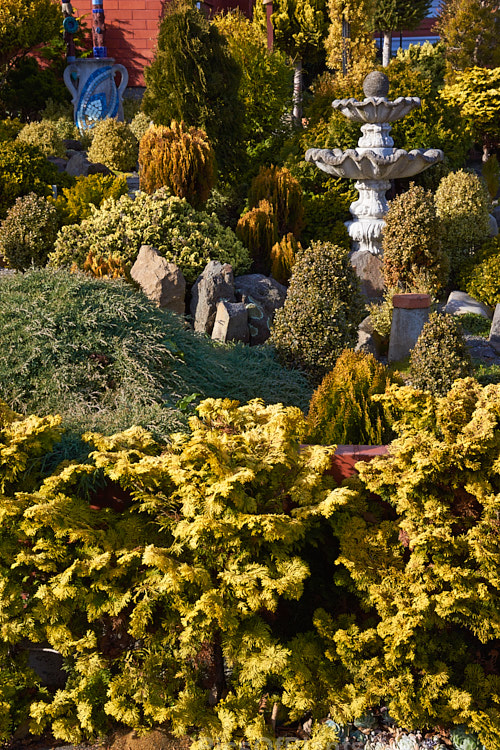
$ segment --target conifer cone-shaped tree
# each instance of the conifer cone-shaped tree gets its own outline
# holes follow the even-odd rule
[[[250,252],[253,261],[254,271],[261,273],[269,273],[271,265],[271,252],[273,247],[278,240],[277,224],[275,210],[272,204],[265,200],[261,200],[258,205],[242,215],[238,221],[236,228],[236,235]]]
[[[160,26],[155,57],[150,66],[145,69],[146,90],[143,101],[143,111],[153,119],[155,124],[169,126],[172,120],[183,121],[189,126],[204,129],[215,151],[219,170],[223,179],[226,171],[236,168],[240,159],[243,111],[238,95],[241,73],[241,69],[231,55],[226,41],[215,25],[210,23],[190,0],[173,0],[165,4],[164,13]]]
[[[270,254],[271,268],[271,274],[280,284],[288,284],[296,258],[298,252],[302,251],[302,246],[297,241],[292,233],[289,233],[273,246]]]
[[[200,208],[206,201],[215,182],[215,160],[214,153],[204,131],[173,121],[169,128],[162,126],[150,126],[140,141],[139,150],[140,182],[141,189],[150,194],[163,187],[167,187],[177,197],[186,198],[194,208]]]
[[[298,240],[303,224],[303,210],[302,189],[299,182],[286,167],[277,167],[273,166],[268,167],[263,166],[251,184],[248,196],[249,208],[257,206],[261,200],[265,200],[272,204],[276,217],[278,233],[280,237],[291,232]]]
[[[382,402],[371,398],[376,394],[384,393],[389,384],[401,381],[370,354],[346,349],[337,360],[332,371],[326,375],[314,393],[309,406],[307,441],[324,445],[343,444],[380,445],[388,443],[394,436],[392,429],[392,419],[389,411]]]

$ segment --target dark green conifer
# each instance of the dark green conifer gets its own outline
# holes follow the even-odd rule
[[[174,0],[165,5],[164,16],[160,26],[156,54],[150,66],[145,69],[146,89],[143,102],[143,109],[157,124],[169,126],[172,120],[205,130],[215,151],[221,175],[238,163],[243,110],[237,95],[242,71],[229,52],[227,43],[214,24],[208,21],[190,0]]]

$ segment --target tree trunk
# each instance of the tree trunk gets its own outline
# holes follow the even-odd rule
[[[294,64],[293,94],[293,121],[296,126],[302,126],[302,77],[303,79],[302,70],[302,59],[297,59]]]
[[[383,34],[382,62],[382,65],[385,67],[389,65],[391,54],[392,35],[391,31],[384,31]]]

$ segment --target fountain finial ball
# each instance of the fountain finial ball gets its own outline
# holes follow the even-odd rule
[[[366,76],[363,83],[363,91],[366,97],[386,97],[389,91],[389,79],[384,73],[377,71],[373,71]]]

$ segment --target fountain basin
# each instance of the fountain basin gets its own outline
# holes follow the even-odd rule
[[[306,161],[312,162],[323,171],[338,177],[360,180],[386,180],[411,177],[444,159],[444,153],[438,149],[415,149],[409,152],[402,149],[382,149],[387,153],[377,153],[373,150],[365,149],[349,149],[345,151],[338,149],[308,149],[305,156]]]
[[[347,119],[357,122],[374,123],[387,123],[396,121],[403,118],[415,108],[421,106],[421,101],[419,97],[399,97],[393,101],[388,100],[384,97],[368,97],[361,102],[353,98],[339,100],[335,100],[331,103],[333,108],[340,111]]]

